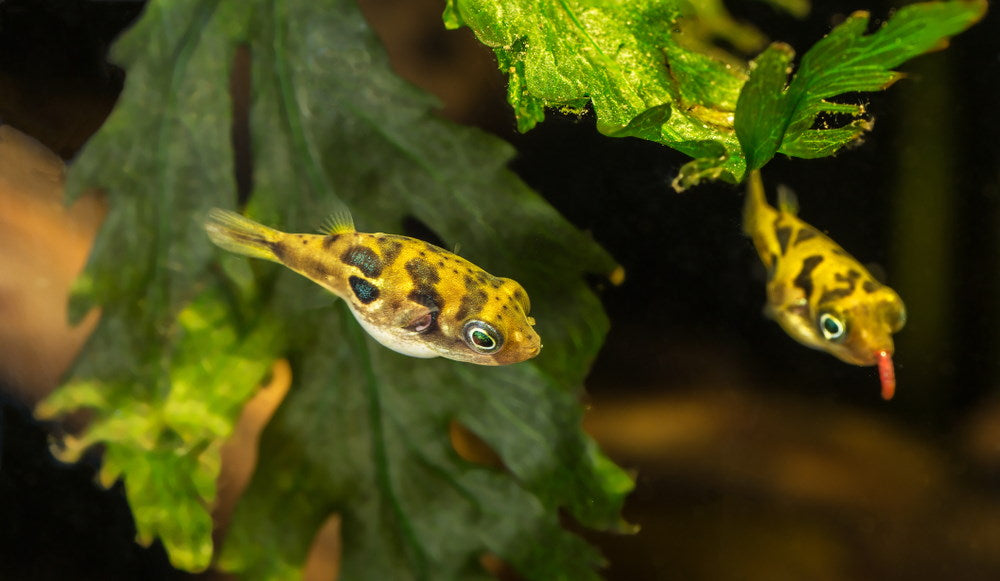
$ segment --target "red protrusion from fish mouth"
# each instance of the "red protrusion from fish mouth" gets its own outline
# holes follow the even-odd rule
[[[881,384],[882,394],[883,400],[890,400],[894,395],[896,384],[893,362],[891,356],[888,352],[883,350],[876,353],[879,362],[877,362]]]

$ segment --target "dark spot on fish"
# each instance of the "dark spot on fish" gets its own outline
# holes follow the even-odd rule
[[[776,265],[778,260],[778,256],[773,253],[769,253],[769,259],[766,265],[767,277],[767,281],[769,282],[773,280],[776,269]]]
[[[322,245],[325,250],[329,250],[332,245],[340,238],[340,234],[332,234],[324,237]]]
[[[404,266],[416,286],[426,286],[433,285],[441,281],[436,269],[427,262],[417,258],[409,260]]]
[[[806,300],[810,297],[814,289],[813,282],[811,276],[812,272],[825,258],[820,255],[810,255],[803,260],[801,269],[799,273],[793,281],[793,285],[803,290]]]
[[[432,309],[439,310],[444,306],[443,300],[439,294],[433,289],[415,289],[408,294],[407,298],[417,303]]]
[[[426,257],[426,252],[422,251],[419,251],[419,255],[422,257]]]
[[[382,236],[375,239],[381,253],[382,257],[383,268],[387,267],[393,263],[399,255],[404,245],[398,240],[394,239],[390,239],[384,236]]]
[[[355,276],[350,276],[348,281],[357,299],[364,304],[369,304],[378,298],[380,294],[378,288],[368,281],[362,278]]]
[[[502,309],[505,310],[509,310],[509,308],[507,304],[503,304],[505,305],[502,305]]]
[[[437,270],[427,262],[419,258],[413,258],[404,265],[413,282],[415,288],[407,295],[410,300],[430,308],[435,313],[441,311],[445,305],[441,296],[434,287],[440,280]],[[431,332],[437,329],[436,314],[433,324],[433,327],[424,332]]]
[[[792,233],[792,227],[784,226],[777,229],[775,233],[780,247],[780,254],[785,256]]]
[[[459,271],[456,269],[452,269],[452,272],[457,275],[458,273],[459,275]]]
[[[865,292],[870,294],[875,292],[879,287],[879,285],[871,280],[865,280],[862,285],[862,287]]]
[[[318,260],[310,255],[305,253],[295,251],[290,241],[283,242],[272,242],[268,244],[277,259],[286,266],[322,284],[326,280],[326,276],[329,270],[325,262]]]
[[[499,279],[489,274],[484,271],[478,271],[475,276],[477,283],[481,286],[489,286],[495,289],[499,289],[502,284]]]
[[[426,334],[435,332],[439,330],[438,323],[438,314],[443,307],[444,302],[440,295],[431,287],[425,287],[413,290],[407,296],[408,299],[421,305],[428,307],[431,311],[431,324],[424,330],[420,332]]]
[[[269,242],[268,245],[278,260],[284,262],[287,255],[287,249],[282,242]]]
[[[836,288],[825,291],[820,297],[819,304],[825,304],[848,296],[853,293],[853,289],[843,288]]]
[[[834,247],[830,251],[830,252],[837,255],[846,257],[850,257],[850,255],[845,251],[839,248]]]
[[[803,227],[798,230],[797,234],[792,246],[795,246],[805,241],[819,236],[819,233],[815,230],[809,227]]]
[[[376,278],[382,273],[382,265],[381,261],[374,251],[364,246],[358,245],[353,245],[341,257],[341,261],[346,264],[355,266],[366,276],[370,278]]]
[[[463,280],[464,284],[467,290],[474,290],[477,286],[476,282],[470,275],[464,275]]]
[[[300,271],[308,277],[318,282],[326,281],[327,277],[328,269],[325,263],[319,260],[314,259],[310,257],[300,257],[297,263],[289,263],[289,266]]]
[[[461,300],[459,308],[455,316],[459,321],[464,321],[467,317],[477,315],[482,309],[488,299],[487,293],[481,290],[476,290],[463,296]]]
[[[442,261],[440,261],[437,263],[440,268],[444,268],[445,266],[444,262]]]
[[[856,290],[856,282],[861,277],[860,273],[852,269],[848,271],[846,276],[840,273],[835,273],[834,277],[836,281],[846,283],[845,287],[826,290],[821,296],[819,302],[822,304],[849,296]]]
[[[503,315],[498,313],[496,316],[497,318],[497,320],[503,320]]]

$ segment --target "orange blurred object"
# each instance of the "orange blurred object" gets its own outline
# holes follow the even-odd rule
[[[54,389],[97,322],[98,313],[92,312],[75,328],[68,323],[66,305],[72,283],[85,264],[93,240],[106,211],[104,201],[95,194],[86,194],[69,207],[63,204],[65,167],[61,159],[35,140],[8,126],[0,126],[0,274],[0,346],[0,377],[19,399],[34,404]]]

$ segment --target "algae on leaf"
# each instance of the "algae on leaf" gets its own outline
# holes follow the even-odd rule
[[[319,525],[334,512],[342,516],[342,576],[353,579],[485,578],[479,558],[496,554],[528,579],[595,578],[598,553],[558,524],[561,511],[588,528],[622,530],[620,507],[633,482],[581,431],[577,391],[609,325],[597,298],[583,281],[583,273],[611,273],[612,259],[505,169],[512,149],[493,137],[434,118],[433,100],[398,79],[353,2],[345,0],[153,0],[139,23],[114,46],[113,59],[127,69],[126,89],[115,112],[70,170],[70,190],[100,187],[109,197],[110,211],[75,297],[76,312],[98,305],[103,319],[65,385],[39,406],[38,414],[52,418],[84,407],[93,421],[79,438],[67,440],[63,458],[72,460],[94,443],[104,445],[103,484],[123,478],[142,543],[161,538],[174,565],[196,572],[213,562],[253,580],[296,577]],[[343,201],[364,231],[402,232],[404,219],[414,217],[489,271],[516,279],[527,288],[546,348],[531,362],[500,368],[408,358],[385,349],[366,336],[342,304],[322,288],[276,265],[224,254],[213,247],[199,226],[208,207],[235,205],[228,84],[234,49],[242,44],[251,54],[253,189],[247,210],[262,221],[287,230],[308,231]],[[262,437],[259,466],[234,516],[220,557],[212,544],[209,511],[215,498],[220,446],[271,363],[282,356],[292,362],[293,386]],[[459,457],[448,439],[451,422],[461,423],[498,452],[503,468],[475,465]]]
[[[746,73],[739,68],[685,49],[678,44],[675,33],[682,6],[677,0],[641,0],[633,2],[614,2],[602,0],[572,0],[565,2],[539,3],[528,0],[497,2],[490,0],[449,0],[444,17],[447,27],[469,26],[481,41],[495,51],[502,71],[509,75],[508,97],[515,111],[520,131],[527,131],[543,119],[545,106],[578,111],[591,101],[600,132],[611,135],[633,135],[665,144],[698,159],[712,159],[717,168],[710,170],[714,178],[725,173],[731,181],[740,178],[744,170],[739,145],[731,130],[733,109]],[[657,124],[649,124],[651,110],[661,110]],[[698,84],[707,91],[695,91],[691,80],[706,79]],[[696,181],[702,174],[697,171],[689,180]]]
[[[825,100],[848,92],[881,90],[900,75],[891,70],[911,58],[936,48],[983,17],[986,0],[961,0],[910,5],[897,11],[878,32],[864,36],[869,20],[864,12],[853,15],[807,52],[789,86],[785,87],[794,54],[788,46],[775,42],[750,64],[732,55],[720,58],[721,50],[699,50],[706,42],[690,33],[707,34],[698,17],[719,19],[715,2],[692,10],[684,0],[643,0],[626,3],[608,0],[573,0],[539,5],[531,0],[449,0],[443,19],[448,27],[469,26],[480,40],[495,51],[501,68],[508,76],[508,97],[523,132],[543,120],[545,107],[579,111],[591,102],[600,132],[613,136],[634,136],[664,144],[695,159],[682,167],[673,185],[679,192],[707,178],[741,182],[747,170],[762,167],[777,151],[796,157],[823,157],[856,140],[871,125],[860,106],[834,103]],[[754,47],[753,29],[742,29],[724,18],[714,31],[735,46]],[[852,120],[829,128],[823,114],[844,114]],[[802,3],[779,3],[801,15]]]

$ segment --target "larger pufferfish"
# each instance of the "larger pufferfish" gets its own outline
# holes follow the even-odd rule
[[[533,327],[529,297],[521,285],[512,279],[495,277],[460,256],[418,239],[394,234],[357,232],[348,213],[338,217],[323,235],[287,233],[265,226],[235,212],[216,208],[209,211],[205,227],[211,241],[222,248],[235,253],[278,262],[343,298],[362,327],[383,346],[406,355],[423,358],[440,357],[482,365],[506,365],[536,357],[543,346]]]

